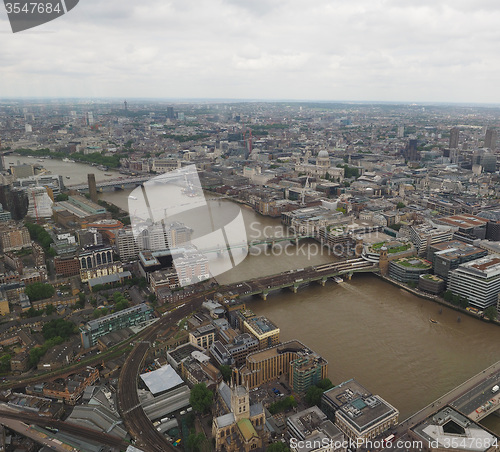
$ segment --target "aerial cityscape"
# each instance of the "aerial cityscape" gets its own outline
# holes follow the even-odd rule
[[[483,106],[318,102],[182,102],[98,99],[87,101],[9,99],[0,102],[1,166],[0,278],[1,412],[3,450],[163,451],[326,450],[495,450],[500,429],[495,411],[500,405],[500,366],[498,362],[500,271],[500,183],[497,158],[499,108]]]
[[[499,43],[500,4],[492,0],[430,2],[423,0],[318,0],[308,3],[295,0],[148,0],[39,0],[4,1],[0,12],[0,452],[487,452],[500,450],[500,148]]]

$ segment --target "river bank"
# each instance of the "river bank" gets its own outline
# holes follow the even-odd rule
[[[490,323],[495,325],[500,326],[500,323],[498,319],[491,320],[460,307],[453,304],[436,295],[429,294],[420,290],[416,288],[412,288],[405,284],[398,281],[392,279],[386,276],[382,276],[379,272],[373,272],[374,275],[387,282],[417,296],[417,297],[435,302],[441,305],[451,309],[487,323]]]

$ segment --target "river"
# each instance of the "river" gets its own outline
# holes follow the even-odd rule
[[[380,395],[400,410],[400,419],[404,419],[473,375],[500,359],[500,328],[461,314],[461,322],[457,322],[458,312],[440,306],[430,301],[424,300],[368,274],[357,274],[352,280],[337,284],[329,281],[326,286],[314,285],[300,289],[297,295],[288,290],[272,293],[265,302],[257,297],[246,299],[247,305],[257,314],[267,316],[281,328],[281,340],[298,339],[322,355],[329,363],[329,376],[335,384],[354,377],[372,392]],[[305,241],[304,246],[297,248],[283,243],[272,252],[263,247],[254,249],[240,265],[216,278],[221,283],[227,283],[331,261],[335,258],[323,252],[312,241]],[[286,234],[278,220],[260,216],[249,208],[241,207],[248,237],[254,239],[265,236]],[[105,179],[104,173],[86,165],[49,160],[43,163],[47,169],[61,171],[70,176],[72,183],[85,182],[87,172],[95,172],[97,181]],[[238,210],[236,205],[228,201],[211,201],[212,217],[220,224],[230,221]],[[126,209],[129,191],[103,192],[99,197]],[[500,434],[500,417],[490,416],[482,422]],[[29,159],[10,156],[12,162],[19,160],[28,162]],[[429,318],[437,319],[438,324],[430,323]]]

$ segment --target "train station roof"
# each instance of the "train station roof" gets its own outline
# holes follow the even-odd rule
[[[159,394],[175,387],[183,383],[182,379],[171,366],[168,364],[154,371],[145,373],[140,375],[141,378],[153,395]]]

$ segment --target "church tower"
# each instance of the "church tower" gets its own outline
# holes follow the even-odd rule
[[[240,421],[242,419],[248,419],[250,416],[250,408],[249,393],[248,389],[243,386],[239,385],[232,386],[231,387],[231,411],[233,412],[236,422]]]

